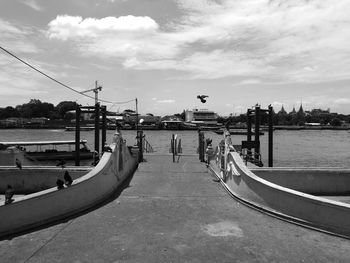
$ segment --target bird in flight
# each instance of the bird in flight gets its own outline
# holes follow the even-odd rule
[[[200,101],[203,103],[206,103],[206,98],[210,96],[204,95],[198,95],[197,98],[201,100]]]

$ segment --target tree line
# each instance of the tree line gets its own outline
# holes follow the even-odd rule
[[[67,114],[67,112],[76,109],[77,103],[73,101],[62,101],[55,106],[51,103],[41,101],[37,99],[31,99],[29,102],[15,107],[8,106],[4,108],[0,108],[0,119],[4,119],[13,117],[30,118],[44,117],[52,120],[59,119],[70,119],[74,118],[74,114]],[[319,123],[322,125],[326,125],[339,126],[343,123],[350,124],[350,115],[339,114],[322,111],[318,109],[307,112],[301,111],[295,112],[295,111],[288,113],[282,110],[274,114],[273,119],[274,125],[303,125],[306,123]],[[232,124],[246,123],[247,119],[246,114],[239,114],[241,115],[225,117],[219,116],[217,121],[220,123],[225,123],[229,122]],[[184,112],[173,114],[180,119],[185,120],[185,111]],[[262,124],[267,124],[267,117],[262,115]]]
[[[75,110],[77,103],[72,101],[63,101],[59,103],[55,106],[51,103],[46,102],[42,102],[37,99],[32,99],[27,103],[20,105],[15,106],[17,107],[8,106],[4,108],[0,108],[0,119],[4,119],[14,117],[28,118],[32,118],[43,117],[51,119],[60,119],[71,118],[66,113],[71,110]]]
[[[309,123],[316,123],[322,125],[340,126],[343,124],[349,125],[350,121],[350,115],[347,115],[335,113],[320,113],[320,111],[316,109],[308,112],[274,113],[273,118],[273,125],[290,126],[302,126]],[[224,123],[228,122],[233,125],[247,122],[247,114],[241,114],[237,116],[221,117],[220,115],[218,118],[218,122]],[[268,119],[267,115],[262,114],[261,119],[261,125],[268,125]]]

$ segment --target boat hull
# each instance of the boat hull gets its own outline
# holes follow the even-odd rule
[[[75,152],[72,152],[65,151],[61,152],[27,152],[23,155],[28,159],[34,161],[45,161],[64,160],[75,160],[76,154],[75,156]],[[93,153],[91,152],[80,152],[79,157],[80,160],[92,159],[93,157]]]

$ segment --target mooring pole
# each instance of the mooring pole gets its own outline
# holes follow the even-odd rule
[[[137,131],[137,145],[139,149],[139,162],[142,162],[143,160],[143,144],[144,144],[143,140],[144,134],[143,136],[143,131]]]
[[[75,166],[80,166],[80,120],[81,110],[79,105],[76,105],[76,117],[75,142]]]
[[[249,108],[247,111],[247,137],[248,145],[249,145],[252,140],[252,120],[251,111]],[[251,156],[251,148],[252,147],[248,146],[247,150],[248,151],[247,154],[249,156]]]
[[[106,106],[101,106],[102,120],[102,128],[101,143],[102,149],[103,149],[106,143],[106,113],[107,109],[106,111]]]
[[[247,141],[249,142],[251,141],[252,133],[252,126],[251,128],[252,124],[251,115],[251,111],[249,108],[247,111]]]
[[[175,136],[176,135],[172,134],[171,145],[171,149],[173,157],[173,162],[175,162],[175,151],[176,145],[175,140]]]
[[[268,111],[269,119],[268,140],[268,165],[269,167],[273,167],[273,107],[270,105],[269,104]]]
[[[199,140],[199,148],[198,146],[199,160],[202,162],[206,161],[204,159],[204,151],[205,153],[204,144],[204,132],[200,130],[198,130]]]
[[[260,138],[259,140],[260,132],[260,106],[256,106],[255,109],[255,152],[257,155],[258,157],[260,154]],[[254,157],[256,157],[255,155]]]
[[[100,153],[99,146],[99,126],[100,110],[100,105],[101,104],[97,103],[95,105],[95,149],[94,149],[98,154]]]

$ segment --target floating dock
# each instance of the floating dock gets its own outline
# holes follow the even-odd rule
[[[232,198],[210,173],[204,163],[199,162],[198,155],[181,156],[178,163],[173,163],[172,155],[145,155],[145,162],[141,163],[132,179],[113,200],[97,209],[53,226],[10,239],[0,241],[1,262],[171,262],[328,262],[349,262],[350,244],[349,240],[288,223],[250,208]]]

